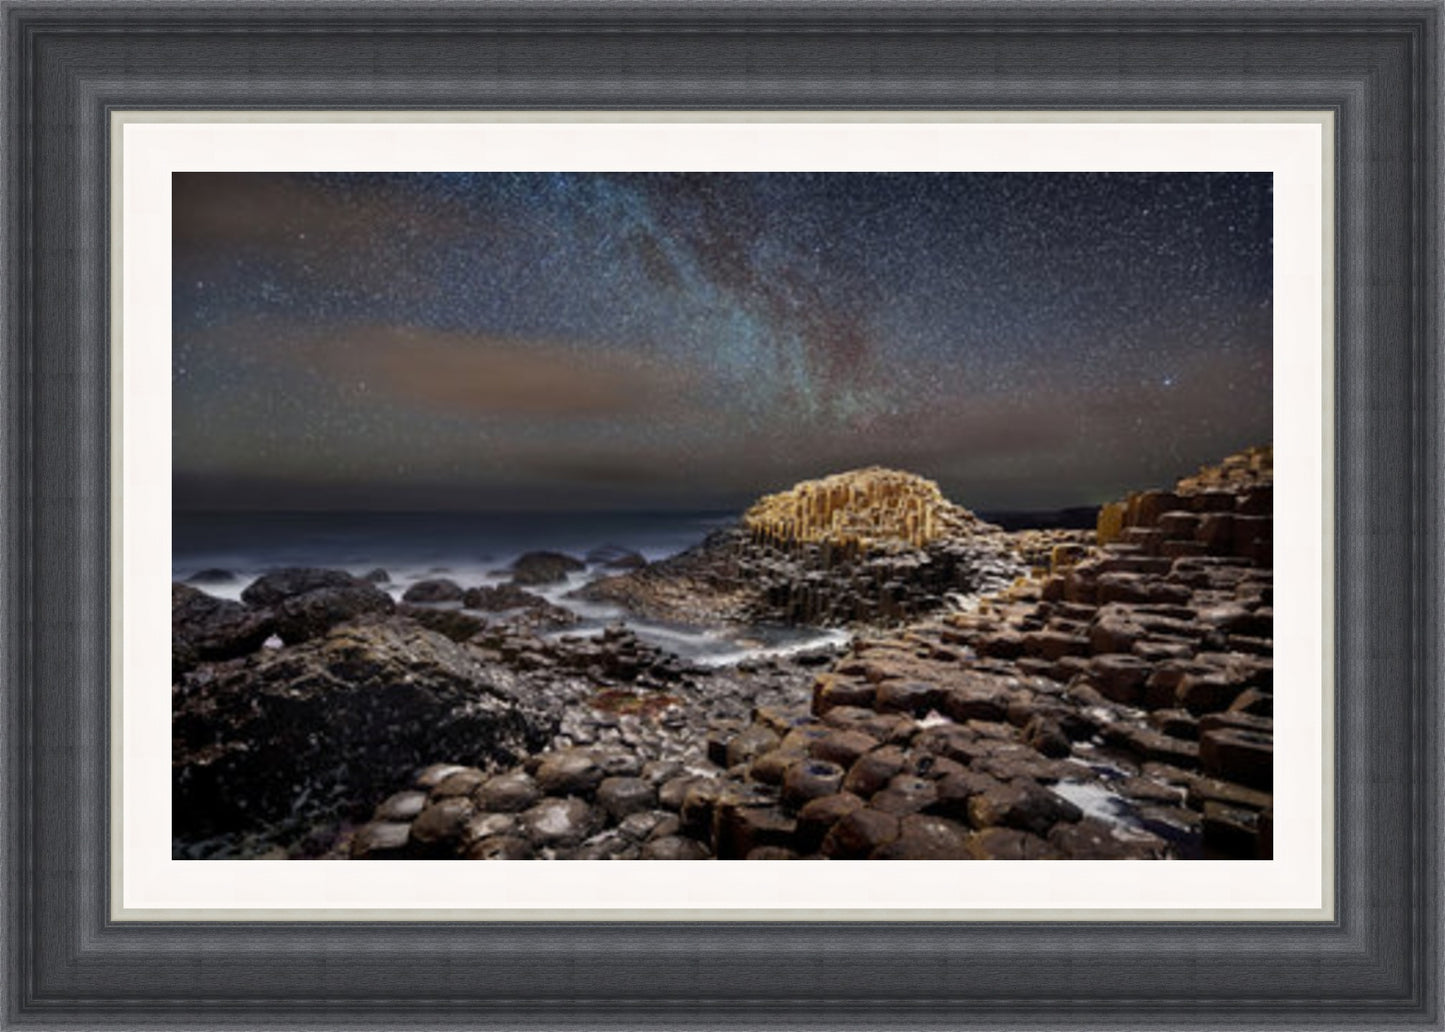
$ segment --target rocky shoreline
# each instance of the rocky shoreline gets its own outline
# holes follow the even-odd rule
[[[1167,490],[1144,491],[1100,510],[1097,531],[1003,531],[942,500],[925,480],[870,469],[865,479],[812,481],[678,556],[591,582],[578,594],[681,624],[810,624],[851,630],[849,647],[715,668],[685,661],[616,626],[593,638],[567,633],[571,613],[524,588],[525,578],[549,576],[556,560],[530,562],[527,574],[498,589],[434,584],[399,604],[372,583],[337,571],[279,571],[246,588],[240,604],[212,598],[185,584],[173,587],[175,855],[370,858],[856,859],[1255,858],[1272,855],[1272,457],[1268,448],[1238,453]]]

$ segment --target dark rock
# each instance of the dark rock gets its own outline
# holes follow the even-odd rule
[[[1272,694],[1255,688],[1249,688],[1241,692],[1229,706],[1229,712],[1242,712],[1260,716],[1272,717],[1273,713]]]
[[[1119,795],[1132,800],[1170,806],[1176,806],[1186,800],[1186,789],[1182,786],[1160,782],[1144,777],[1130,777],[1109,782],[1110,789]]]
[[[515,813],[520,812],[534,805],[544,794],[533,778],[526,773],[518,771],[493,777],[479,787],[474,797],[478,805],[485,810],[494,812]]]
[[[620,820],[634,813],[650,810],[657,804],[657,789],[650,781],[634,777],[608,777],[601,782],[596,791],[596,802],[615,820]]]
[[[969,835],[966,829],[954,822],[941,817],[911,813],[900,820],[900,834],[893,841],[874,850],[870,858],[885,860],[932,860],[971,859],[968,847]]]
[[[1259,813],[1251,810],[1233,808],[1214,801],[1204,803],[1202,823],[1203,840],[1206,859],[1255,859],[1259,851]]]
[[[287,599],[325,589],[344,589],[367,583],[342,570],[292,567],[268,571],[241,592],[241,600],[248,605],[262,608],[275,606]]]
[[[528,860],[536,858],[535,851],[529,842],[522,838],[514,835],[495,835],[481,838],[472,843],[465,852],[465,860]]]
[[[1116,746],[1126,749],[1142,759],[1167,763],[1182,768],[1190,769],[1199,767],[1199,744],[1172,737],[1150,728],[1124,725],[1111,725],[1105,732],[1105,740]]]
[[[842,785],[845,774],[844,768],[835,763],[815,759],[793,765],[786,770],[781,789],[783,802],[796,809],[810,801],[837,793]]]
[[[1088,637],[1052,630],[1042,630],[1025,634],[1024,639],[1024,649],[1027,654],[1051,661],[1056,661],[1064,656],[1087,656],[1090,651],[1090,643]]]
[[[939,780],[934,785],[935,798],[927,807],[927,811],[961,821],[969,821],[969,802],[973,797],[1002,787],[998,780],[988,775],[973,770],[947,775]]]
[[[415,779],[414,784],[419,788],[430,790],[434,788],[452,774],[468,769],[465,765],[450,763],[436,763],[428,766],[421,771]]]
[[[172,822],[176,837],[197,839],[279,820],[338,813],[338,806],[371,806],[438,754],[480,767],[516,762],[551,738],[564,705],[556,696],[541,696],[448,639],[403,620],[374,620],[335,628],[322,639],[209,667],[205,680],[188,675],[183,691],[174,698],[172,730]]]
[[[461,838],[464,845],[486,838],[515,835],[518,827],[518,818],[512,813],[479,813],[469,818],[462,831]]]
[[[845,770],[849,769],[860,757],[878,747],[880,743],[873,737],[861,731],[851,730],[841,730],[833,732],[813,743],[810,751],[814,758],[837,764]]]
[[[408,587],[402,595],[402,601],[416,603],[435,603],[461,601],[464,593],[462,588],[452,580],[442,578],[419,581]]]
[[[1008,689],[991,678],[975,677],[962,686],[951,688],[942,701],[942,710],[955,720],[961,722],[975,719],[989,721],[997,721],[1005,719],[1010,701],[1010,693]]]
[[[486,779],[485,775],[477,768],[463,768],[446,777],[432,789],[431,799],[436,800],[456,796],[470,796]]]
[[[641,859],[664,860],[699,860],[708,859],[711,855],[706,846],[694,839],[680,836],[664,836],[647,842],[642,846]]]
[[[1271,790],[1273,783],[1273,760],[1272,737],[1258,732],[1236,728],[1222,727],[1202,733],[1199,745],[1200,765],[1206,774],[1262,790]]]
[[[1069,755],[1073,749],[1069,736],[1065,734],[1058,722],[1041,715],[1035,715],[1024,728],[1023,742],[1043,755],[1053,758],[1061,758]]]
[[[983,828],[1000,825],[1016,828],[1043,836],[1052,826],[1061,821],[1076,821],[1082,818],[1082,812],[1076,805],[1032,782],[1015,781],[1001,784],[972,796],[968,803],[969,820],[976,827]]]
[[[705,833],[712,827],[714,810],[720,796],[723,792],[723,786],[715,779],[698,779],[688,786],[679,809],[679,816],[683,829],[694,832]]]
[[[870,797],[885,788],[890,780],[904,770],[907,764],[907,758],[903,750],[896,746],[886,746],[861,757],[852,765],[844,779],[843,788],[862,797]]]
[[[274,631],[288,646],[320,637],[335,626],[367,614],[388,614],[394,611],[395,603],[388,595],[370,584],[353,578],[351,584],[339,587],[325,587],[285,597],[273,605]]]
[[[751,725],[729,741],[724,752],[725,766],[730,767],[750,762],[756,758],[777,748],[781,739],[776,733],[760,725]]]
[[[563,798],[546,798],[521,814],[518,823],[519,832],[536,847],[558,847],[575,846],[597,830],[601,822],[598,813],[583,800],[573,797]]]
[[[676,817],[659,810],[647,810],[630,813],[617,823],[617,831],[627,838],[642,841],[654,836],[658,828],[666,822],[671,823],[674,831],[676,826]]]
[[[943,693],[937,685],[914,681],[890,681],[879,684],[876,689],[874,707],[880,712],[896,712],[922,715],[939,705]]]
[[[410,824],[401,822],[377,821],[366,825],[359,829],[353,837],[350,846],[350,858],[360,860],[383,860],[400,859],[406,856],[410,833]]]
[[[1187,710],[1177,709],[1158,709],[1149,714],[1149,723],[1163,733],[1172,737],[1188,740],[1197,740],[1199,735],[1199,723]]]
[[[1181,680],[1176,691],[1177,702],[1190,712],[1197,715],[1226,709],[1239,694],[1240,686],[1223,674],[1186,674]]]
[[[491,612],[542,607],[549,605],[546,599],[539,595],[526,591],[512,583],[493,586],[484,586],[467,589],[462,596],[463,605],[467,608]]]
[[[776,806],[742,805],[734,800],[722,800],[718,804],[714,838],[718,859],[742,859],[755,849],[765,846],[787,846],[793,842],[797,827],[797,821]]]
[[[537,585],[564,582],[569,573],[584,570],[587,564],[570,556],[561,553],[542,551],[524,553],[509,567],[513,583],[521,585]]]
[[[374,584],[383,584],[390,583],[390,578],[388,572],[383,568],[378,567],[373,569],[362,575],[361,579]]]
[[[1199,732],[1202,734],[1222,728],[1249,731],[1272,737],[1273,729],[1272,717],[1266,716],[1259,716],[1240,711],[1227,711],[1220,713],[1212,713],[1200,717],[1197,724]]]
[[[966,849],[969,858],[980,860],[1029,860],[1062,859],[1064,855],[1048,842],[1037,836],[1023,831],[999,827],[992,827],[970,834],[967,840]]]
[[[868,808],[856,809],[839,819],[827,833],[820,846],[820,854],[831,859],[864,859],[880,848],[897,838],[901,830],[899,819],[896,815]]]
[[[403,603],[396,608],[397,615],[408,618],[423,626],[442,634],[454,641],[461,642],[470,640],[487,626],[485,620],[455,609],[439,609]]]
[[[387,822],[408,822],[415,818],[427,802],[427,794],[421,791],[409,790],[393,794],[378,805],[373,815],[373,820]]]
[[[800,750],[780,749],[772,750],[754,759],[749,766],[749,776],[759,782],[771,785],[780,785],[790,767],[807,760],[808,756]]]
[[[1149,665],[1133,655],[1112,653],[1094,657],[1090,665],[1091,679],[1101,694],[1112,701],[1128,704],[1136,703],[1151,672]]]
[[[696,784],[703,779],[693,775],[682,775],[665,781],[659,788],[659,804],[662,808],[676,812],[681,810],[688,791]]]
[[[474,812],[473,803],[466,797],[448,797],[428,804],[418,815],[411,825],[411,842],[418,855],[431,858],[437,858],[455,853],[458,846],[462,845],[463,831]]]
[[[838,707],[860,707],[872,710],[876,696],[876,686],[868,682],[844,677],[834,673],[825,673],[818,676],[813,685],[812,712],[821,716]]]
[[[605,776],[593,752],[586,749],[572,748],[544,754],[534,774],[537,785],[545,795],[569,795],[590,796]]]
[[[847,814],[866,806],[861,798],[849,792],[842,792],[810,800],[797,812],[799,846],[806,851],[816,850],[829,829]]]
[[[1272,808],[1272,794],[1229,782],[1207,777],[1194,777],[1188,784],[1188,805],[1201,811],[1207,802],[1218,802],[1232,808],[1260,811]]]
[[[273,632],[274,624],[269,612],[253,610],[233,601],[219,599],[186,585],[172,584],[172,638],[173,680],[199,662],[230,659],[254,653]]]
[[[795,860],[800,858],[798,853],[791,849],[780,846],[767,845],[758,847],[749,852],[745,858],[750,861],[767,860]]]
[[[868,805],[873,809],[894,814],[901,817],[924,810],[936,801],[937,791],[934,782],[909,774],[900,774],[890,780],[888,786],[871,797]]]
[[[1131,830],[1126,836],[1107,823],[1090,817],[1075,823],[1058,823],[1049,831],[1048,843],[1069,859],[1088,860],[1142,859],[1165,859],[1172,855],[1166,840],[1145,832]]]

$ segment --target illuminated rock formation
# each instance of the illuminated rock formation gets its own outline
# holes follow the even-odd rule
[[[1116,543],[1138,546],[1146,555],[1172,558],[1223,555],[1251,558],[1266,566],[1272,563],[1272,445],[1247,448],[1176,482],[1173,490],[1153,490],[1132,493],[1124,499],[1102,506],[1097,521],[1097,543],[1102,546]]]
[[[807,544],[825,545],[849,554],[906,547],[921,548],[940,539],[964,534],[987,527],[966,510],[949,502],[934,482],[909,473],[878,467],[870,467],[798,483],[789,490],[765,496],[744,513],[743,522],[756,542],[786,549]]]

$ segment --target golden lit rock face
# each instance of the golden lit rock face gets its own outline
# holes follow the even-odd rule
[[[1251,447],[1228,456],[1217,465],[1204,466],[1194,475],[1180,480],[1176,486],[1176,492],[1187,495],[1210,490],[1236,490],[1264,484],[1272,484],[1273,462],[1273,445]]]
[[[1157,526],[1164,517],[1178,513],[1230,513],[1247,518],[1268,516],[1272,513],[1273,445],[1251,447],[1226,457],[1218,464],[1202,466],[1195,474],[1178,480],[1173,490],[1149,490],[1130,493],[1125,499],[1103,505],[1099,510],[1096,526],[1096,541],[1101,547],[1118,541],[1137,544],[1150,537],[1149,529]],[[1178,544],[1171,544],[1172,555],[1194,554]],[[1197,544],[1200,550],[1208,544],[1202,538]]]
[[[906,546],[918,547],[979,525],[974,515],[948,501],[934,482],[909,473],[878,467],[871,467],[798,483],[789,490],[765,496],[744,513],[743,521],[756,540],[783,547],[807,543],[825,544],[851,551],[866,551]]]

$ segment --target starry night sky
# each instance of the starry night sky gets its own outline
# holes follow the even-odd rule
[[[173,269],[174,499],[178,509],[730,509],[802,479],[876,462],[931,476],[958,503],[982,511],[1092,504],[1175,477],[1271,434],[1272,186],[1269,174],[797,174],[183,174],[174,175]]]

